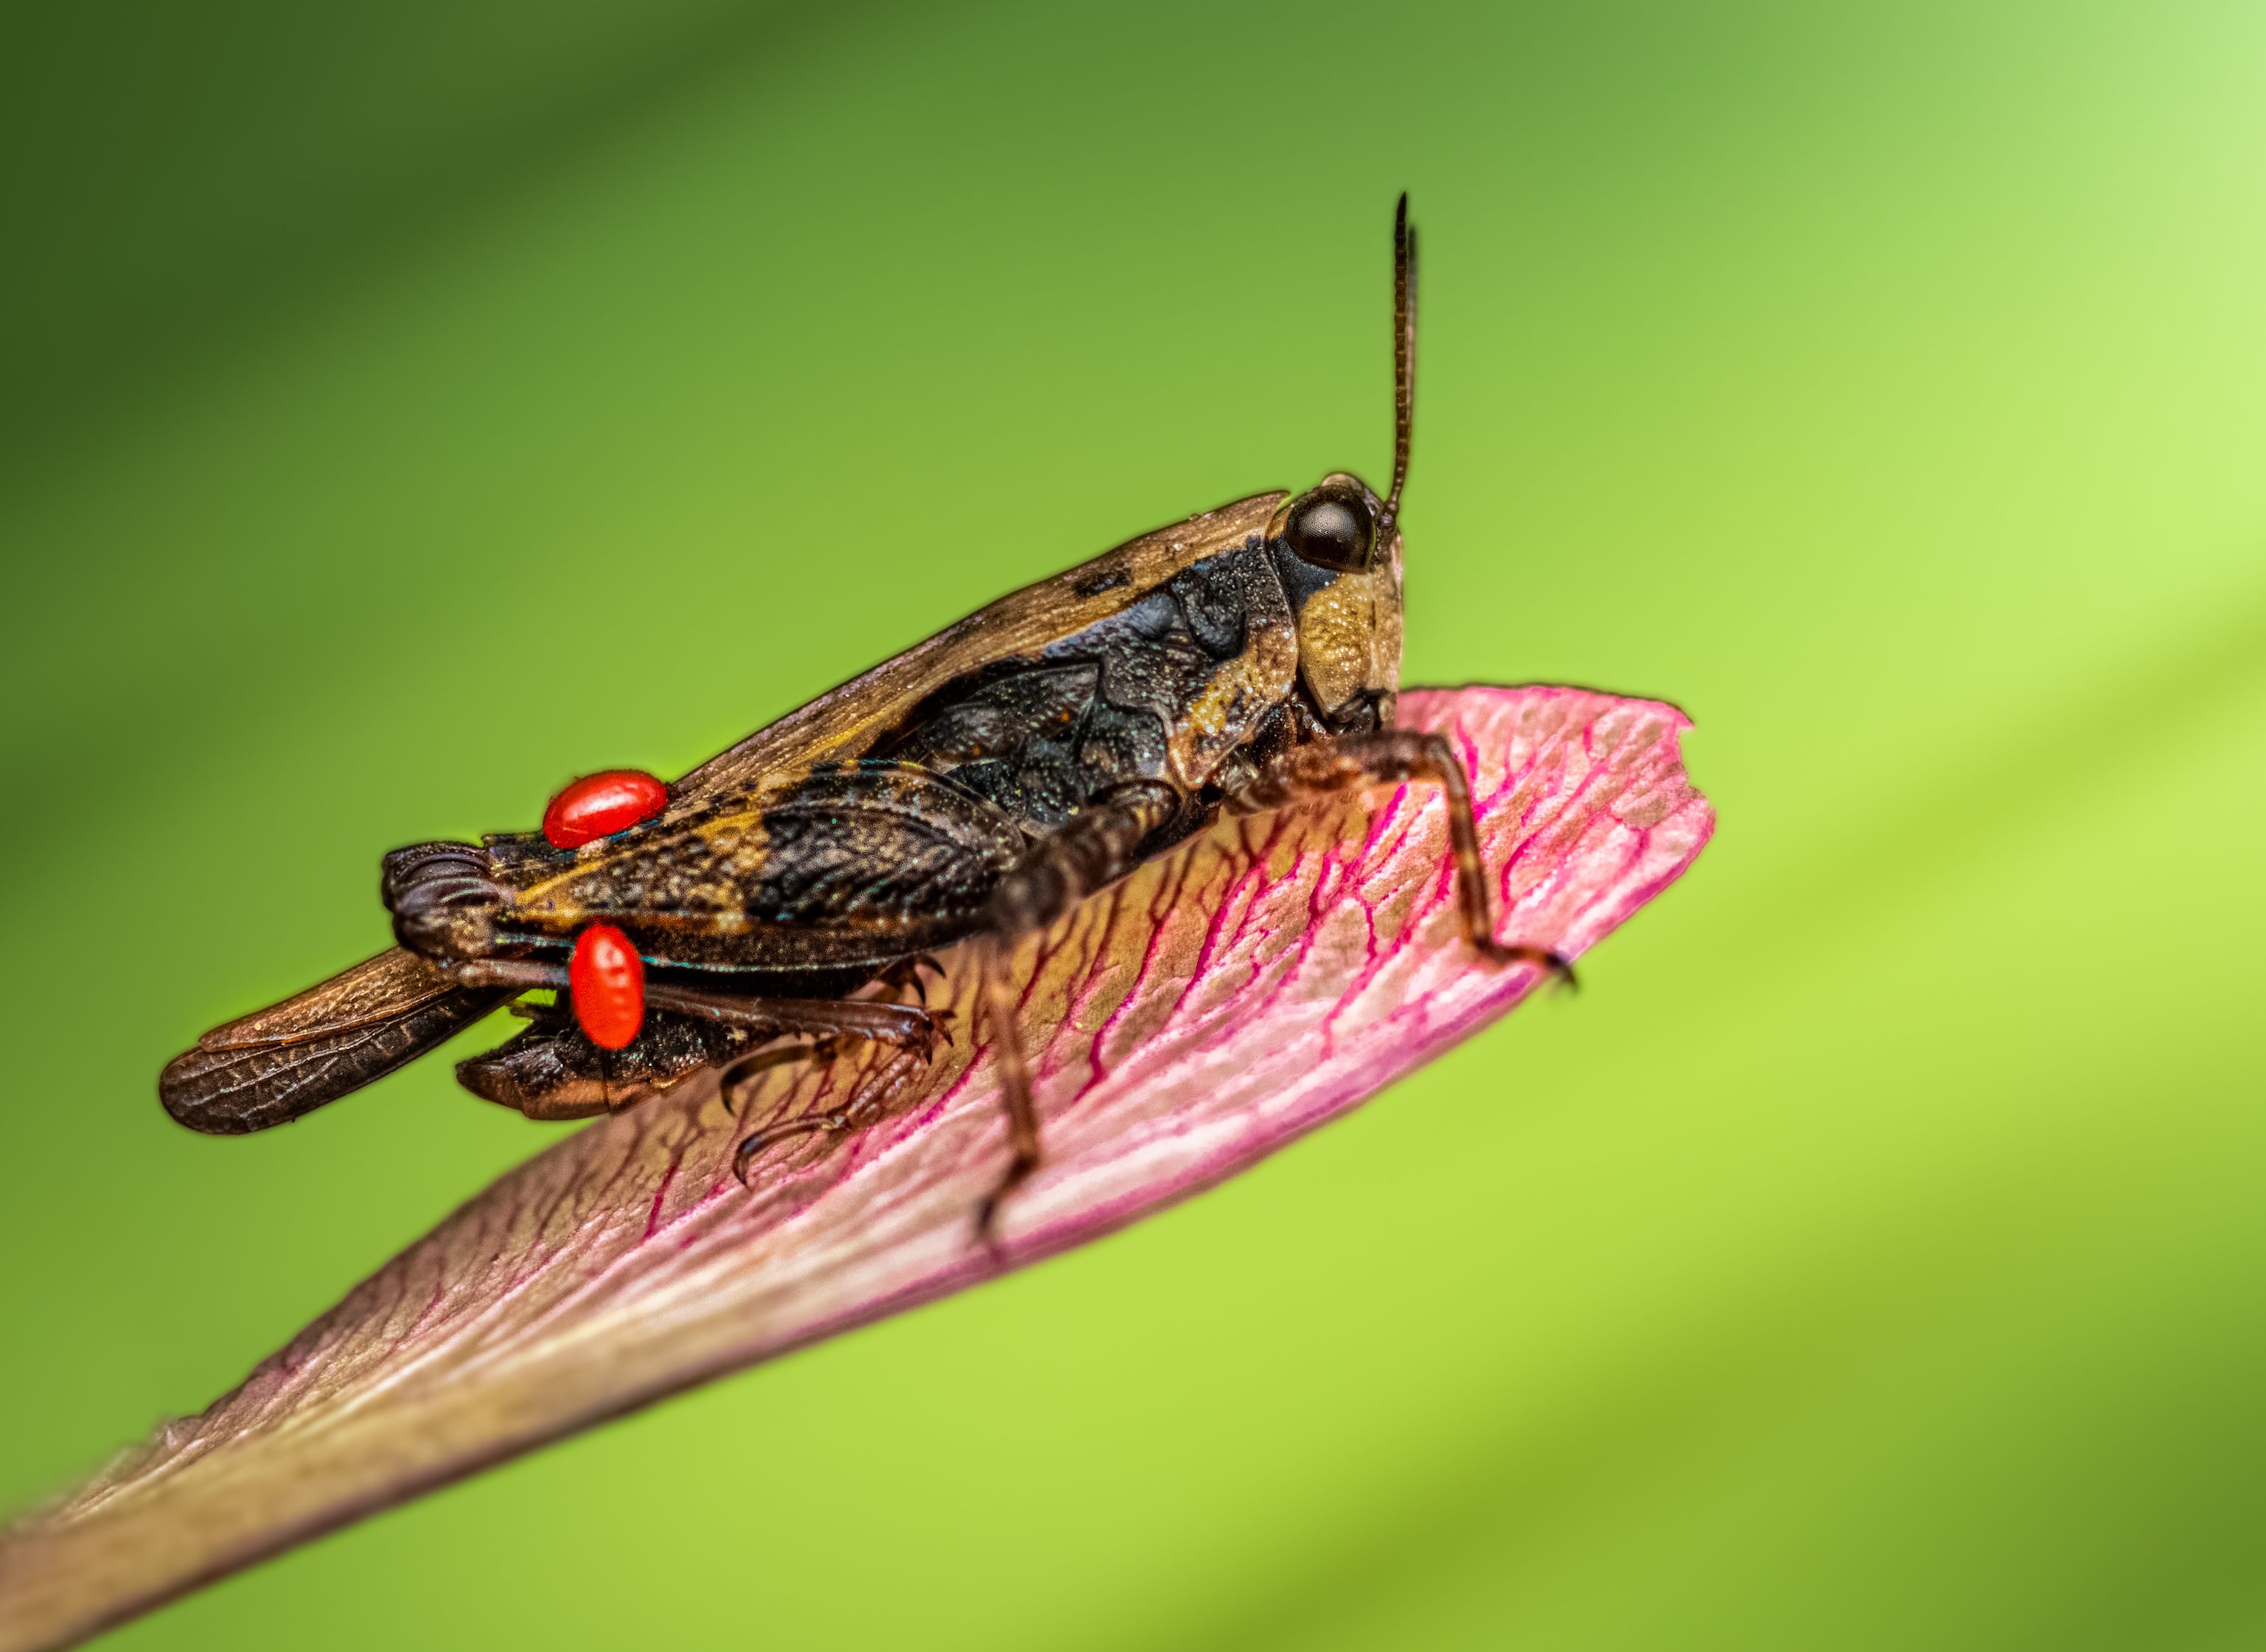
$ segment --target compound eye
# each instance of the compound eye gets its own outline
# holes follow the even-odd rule
[[[1283,531],[1291,551],[1306,562],[1342,571],[1358,570],[1367,563],[1374,537],[1374,527],[1364,502],[1334,493],[1316,492],[1294,505]]]

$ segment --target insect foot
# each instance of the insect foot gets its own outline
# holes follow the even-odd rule
[[[837,1138],[857,1132],[885,1117],[906,1095],[916,1091],[931,1062],[927,1049],[907,1047],[895,1049],[853,1083],[850,1095],[837,1107],[773,1122],[747,1135],[735,1147],[732,1171],[743,1188],[749,1186],[749,1173],[755,1160],[773,1145],[802,1135],[822,1135]],[[839,1053],[838,1040],[828,1037],[809,1047],[806,1053],[817,1060],[832,1061]],[[724,1093],[731,1100],[735,1085],[727,1073]]]
[[[1559,987],[1568,990],[1578,990],[1579,983],[1570,960],[1553,950],[1529,946],[1500,943],[1488,937],[1473,937],[1473,945],[1486,961],[1501,967],[1523,962],[1537,965],[1552,976]]]
[[[878,978],[885,990],[892,994],[912,993],[922,1008],[926,1009],[929,1002],[929,976],[932,975],[939,990],[949,985],[948,976],[940,961],[931,954],[923,954],[895,962],[887,967]],[[938,1012],[948,1018],[951,1012],[947,1010]]]

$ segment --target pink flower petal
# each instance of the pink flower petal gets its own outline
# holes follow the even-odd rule
[[[960,1038],[924,1071],[868,1049],[831,1066],[785,1063],[756,1081],[735,1119],[707,1076],[576,1133],[499,1181],[362,1284],[201,1416],[173,1424],[72,1498],[18,1527],[0,1546],[0,1648],[44,1646],[81,1636],[322,1531],[656,1398],[986,1278],[1001,1262],[970,1241],[971,1210],[1003,1164],[1004,1136],[990,1059],[968,1043],[970,981],[949,956]],[[1004,1211],[1003,1249],[1014,1265],[1081,1244],[1239,1172],[1505,1013],[1538,984],[1533,967],[1487,968],[1458,937],[1440,800],[1431,787],[1409,787],[1230,823],[1093,902],[1017,960],[1049,1162]],[[1680,768],[1681,713],[1666,705],[1561,688],[1472,689],[1405,696],[1402,721],[1449,732],[1470,764],[1502,938],[1581,954],[1680,874],[1707,840],[1714,815]],[[905,1080],[887,1116],[848,1140],[800,1137],[766,1152],[743,1191],[728,1167],[745,1126],[833,1107],[893,1077]]]

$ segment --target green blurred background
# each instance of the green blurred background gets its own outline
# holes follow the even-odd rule
[[[394,1249],[553,1133],[463,1096],[438,1058],[288,1131],[207,1142],[163,1118],[153,1075],[195,1033],[375,949],[376,856],[400,841],[530,824],[558,781],[607,764],[675,770],[991,596],[1186,510],[1387,457],[1386,221],[1405,186],[1426,235],[1424,380],[1409,528],[1409,680],[1568,680],[1679,699],[1721,829],[1693,875],[1589,961],[1583,995],[1540,1004],[1237,1184],[1081,1254],[701,1393],[350,1530],[128,1630],[120,1645],[969,1647],[2224,1648],[2266,1641],[2266,1096],[2257,1040],[2266,707],[2266,9],[2231,3],[773,8],[712,0],[428,0],[337,8],[217,0],[12,12],[0,54],[9,208],[0,340],[6,1093],[0,1499],[57,1489],[164,1414],[197,1409]]]

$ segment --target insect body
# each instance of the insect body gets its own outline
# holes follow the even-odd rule
[[[398,947],[290,1000],[210,1033],[164,1070],[159,1092],[172,1116],[201,1130],[237,1134],[289,1120],[395,1069],[503,1003],[536,989],[559,992],[514,1039],[457,1068],[473,1092],[543,1119],[599,1113],[786,1036],[879,1038],[924,1054],[939,1029],[925,1010],[873,997],[935,948],[975,940],[1003,1070],[1012,1155],[982,1218],[1039,1163],[1039,1132],[1013,1021],[998,983],[1012,944],[1226,813],[1270,809],[1305,795],[1418,778],[1445,791],[1465,934],[1490,960],[1564,966],[1551,954],[1495,942],[1464,769],[1444,739],[1394,727],[1401,638],[1400,496],[1407,472],[1413,397],[1414,242],[1403,199],[1395,218],[1395,456],[1391,487],[1382,498],[1354,475],[1335,472],[1302,493],[1261,493],[1157,530],[996,603],[757,733],[669,786],[628,771],[587,778],[554,799],[541,832],[414,845],[385,857],[381,887]]]

